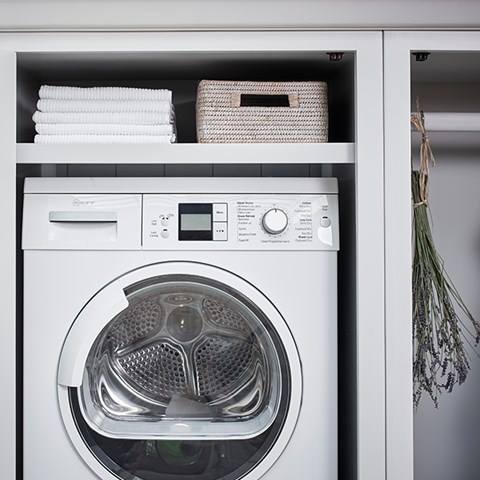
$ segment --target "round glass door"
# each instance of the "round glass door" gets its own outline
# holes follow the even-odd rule
[[[240,479],[256,468],[275,445],[286,421],[291,399],[291,375],[290,364],[284,343],[268,316],[246,295],[230,285],[198,275],[171,274],[146,278],[123,288],[129,305],[105,325],[98,335],[87,356],[81,386],[68,388],[70,411],[81,439],[96,459],[114,478],[150,480],[187,479],[197,480]]]

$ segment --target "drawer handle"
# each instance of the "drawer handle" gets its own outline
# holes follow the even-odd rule
[[[49,211],[49,221],[52,223],[117,223],[117,212],[89,211]]]

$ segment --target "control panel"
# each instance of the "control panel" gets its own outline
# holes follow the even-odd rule
[[[259,250],[263,249],[284,250],[339,250],[338,211],[338,195],[279,194],[274,196],[265,194],[251,195],[233,194],[229,195],[169,194],[144,194],[143,199],[143,249],[172,249],[200,249]]]

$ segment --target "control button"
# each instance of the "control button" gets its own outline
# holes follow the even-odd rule
[[[328,217],[325,216],[321,218],[320,222],[320,226],[324,228],[327,228],[331,226],[331,219]]]
[[[162,229],[161,234],[162,238],[167,238],[169,237],[169,233],[168,229]]]
[[[318,238],[322,243],[331,247],[333,246],[333,232],[331,228],[327,228],[323,227],[319,226],[321,227],[318,227],[317,232]]]
[[[277,208],[273,208],[265,213],[262,219],[262,224],[265,231],[270,234],[275,235],[282,233],[286,228],[288,224],[288,217],[286,213],[282,210]]]
[[[213,225],[213,240],[216,241],[226,241],[227,239],[227,222],[214,222]]]
[[[226,222],[227,220],[227,203],[217,203],[213,204],[213,222]]]
[[[162,227],[163,226],[167,226],[169,222],[168,221],[168,217],[166,216],[161,216],[160,218]]]

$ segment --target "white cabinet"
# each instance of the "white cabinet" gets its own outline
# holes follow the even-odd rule
[[[418,136],[412,135],[409,117],[418,97],[425,112],[427,128],[435,130],[430,135],[433,148],[437,155],[437,165],[431,172],[431,189],[433,198],[431,207],[437,244],[443,250],[447,270],[458,274],[453,276],[475,316],[480,317],[480,309],[470,285],[478,292],[478,221],[472,224],[472,219],[478,219],[478,187],[472,185],[473,178],[478,178],[479,127],[477,114],[480,110],[480,32],[386,32],[384,50],[385,148],[386,342],[386,406],[387,476],[389,480],[412,478],[414,471],[418,478],[477,478],[471,467],[475,462],[478,439],[470,440],[468,431],[479,429],[480,415],[469,405],[478,401],[480,365],[472,354],[472,368],[468,382],[452,395],[443,395],[438,412],[433,410],[427,397],[417,413],[412,412],[411,222],[410,187],[411,153],[415,156],[418,149]],[[424,62],[417,62],[414,52],[428,52],[431,56]],[[464,279],[470,273],[470,284]]]
[[[16,263],[18,259],[16,253],[16,176],[15,153],[15,54],[10,51],[4,51],[0,49],[0,90],[2,94],[0,120],[0,190],[1,194],[0,209],[0,214],[3,221],[3,231],[0,237],[0,284],[2,304],[2,320],[0,324],[0,338],[5,340],[0,355],[0,362],[5,363],[1,367],[2,391],[0,407],[5,413],[0,420],[0,431],[5,433],[0,441],[1,456],[6,470],[1,474],[8,478],[15,478],[16,428],[15,416],[16,412],[16,337],[17,325],[16,318],[21,322],[21,316],[16,316]],[[18,330],[22,332],[19,325]]]
[[[345,478],[363,480],[385,480],[385,434],[384,268],[383,105],[382,32],[277,32],[221,32],[41,33],[3,34],[0,39],[1,85],[0,139],[3,154],[0,170],[4,234],[1,238],[3,319],[1,330],[6,347],[0,351],[4,394],[2,398],[3,411],[12,412],[15,401],[15,343],[21,345],[21,337],[15,338],[15,273],[20,273],[17,288],[21,295],[21,251],[15,267],[15,233],[21,227],[14,217],[15,205],[21,207],[21,179],[29,175],[121,174],[147,174],[254,175],[332,175],[339,176],[343,209],[341,270],[339,305],[343,331],[341,341],[344,345],[340,358],[341,400],[340,433],[342,442],[340,464]],[[283,79],[327,79],[331,85],[330,143],[322,145],[199,145],[194,143],[194,119],[192,112],[196,82],[204,76],[230,78],[254,75],[260,79],[275,75]],[[128,145],[124,147],[87,145],[73,146],[33,144],[33,126],[30,117],[35,107],[37,89],[43,83],[76,84],[93,80],[103,85],[111,84],[119,76],[128,84],[154,86],[172,84],[184,102],[181,106],[189,117],[179,123],[181,143],[153,149],[149,146]],[[4,415],[1,419],[4,445],[1,455],[5,478],[13,478],[15,422],[14,415]],[[328,52],[345,52],[342,62],[330,62]]]
[[[341,326],[340,373],[340,469],[345,480],[412,480],[414,475],[414,417],[412,406],[411,246],[410,171],[412,135],[409,119],[415,94],[426,100],[427,122],[442,132],[431,136],[434,147],[460,151],[463,158],[479,150],[479,137],[465,132],[477,131],[480,108],[480,32],[384,32],[342,32],[288,31],[255,32],[146,32],[98,33],[3,33],[0,38],[0,139],[2,156],[0,167],[2,234],[0,238],[2,309],[0,364],[3,390],[1,401],[3,415],[0,421],[2,436],[0,453],[4,478],[15,478],[15,407],[21,408],[21,371],[15,371],[16,357],[21,355],[21,309],[22,262],[17,240],[20,233],[22,180],[24,176],[105,175],[214,175],[218,176],[333,175],[340,177],[342,216],[339,299]],[[196,84],[202,78],[239,78],[327,79],[332,89],[330,108],[330,143],[304,145],[200,145],[195,143],[194,104]],[[179,98],[179,145],[35,145],[31,115],[35,107],[37,89],[42,83],[87,84],[90,80],[105,86],[120,81],[133,86],[169,86]],[[431,59],[418,64],[411,52],[431,52]],[[345,52],[341,63],[330,62],[328,52]],[[478,172],[472,166],[463,171]]]

